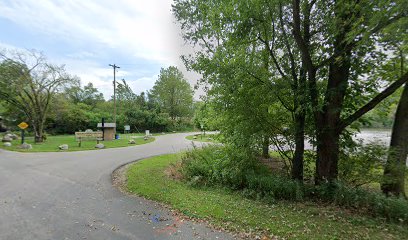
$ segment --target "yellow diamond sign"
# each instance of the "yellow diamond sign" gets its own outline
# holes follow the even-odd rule
[[[21,122],[18,126],[19,128],[24,130],[25,129],[29,126],[26,122]]]

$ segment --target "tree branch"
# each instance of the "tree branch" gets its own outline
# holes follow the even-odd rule
[[[341,121],[339,125],[338,129],[339,133],[352,123],[357,120],[366,113],[371,110],[383,100],[392,94],[400,87],[405,83],[408,82],[408,72],[407,72],[402,76],[398,79],[398,80],[394,82],[385,89],[370,101],[351,115],[345,119]]]

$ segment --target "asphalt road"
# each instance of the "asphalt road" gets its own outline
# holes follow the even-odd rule
[[[191,142],[184,138],[189,134],[170,134],[156,137],[156,141],[148,144],[130,147],[78,152],[34,153],[22,153],[0,150],[0,240],[47,239],[95,239],[99,240],[106,239],[234,239],[230,235],[213,230],[205,225],[181,220],[174,216],[167,210],[153,202],[132,196],[128,196],[122,193],[112,185],[111,174],[120,165],[133,161],[157,155],[178,152],[191,146]]]

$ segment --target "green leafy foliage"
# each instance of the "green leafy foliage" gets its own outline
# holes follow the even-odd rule
[[[65,89],[65,94],[68,99],[73,103],[76,104],[81,103],[94,107],[98,104],[96,103],[104,102],[104,98],[102,93],[101,93],[96,89],[90,81],[87,85],[82,88],[78,80],[75,85],[69,87]]]
[[[151,100],[156,104],[157,104],[161,111],[168,114],[172,120],[174,120],[185,117],[190,117],[192,113],[193,95],[193,91],[189,83],[185,79],[181,71],[175,67],[171,66],[166,69],[162,68],[158,79],[155,83],[151,92]]]
[[[240,189],[245,186],[247,174],[258,171],[258,170],[254,163],[254,156],[247,152],[239,151],[236,148],[230,147],[210,146],[202,149],[196,149],[185,154],[182,159],[182,170],[187,179],[191,180],[193,184],[216,185],[217,184],[230,187],[234,189]]]
[[[387,197],[380,192],[376,192],[368,191],[362,188],[351,187],[336,181],[336,184],[325,184],[308,189],[309,193],[308,193],[322,201],[329,202],[343,207],[355,209],[360,211],[364,211],[373,216],[376,217],[384,218],[390,221],[397,222],[408,223],[408,202],[405,198],[391,197]]]
[[[386,197],[382,193],[368,190],[350,185],[343,182],[328,183],[319,185],[307,184],[303,184],[288,178],[284,175],[279,175],[273,173],[264,166],[260,164],[252,154],[232,147],[211,146],[200,149],[195,149],[183,155],[181,163],[181,172],[187,181],[194,186],[219,186],[224,187],[241,192],[245,196],[271,202],[278,200],[303,201],[307,200],[328,203],[340,206],[346,208],[354,209],[376,217],[384,218],[391,221],[408,223],[408,201],[402,198],[392,197]],[[368,152],[359,159],[354,155],[354,160],[365,161],[363,160],[372,157],[379,152],[383,154],[383,149],[376,146],[367,146]],[[361,179],[356,177],[353,172],[347,180],[357,185]],[[361,170],[366,176],[370,174]],[[380,177],[382,173],[373,175]],[[373,181],[378,178],[373,177]]]
[[[194,106],[194,115],[193,119],[194,127],[201,130],[211,131],[218,130],[220,126],[220,117],[215,110],[212,102],[208,100],[204,101],[200,101],[195,103]],[[202,125],[204,129],[201,129]]]
[[[295,202],[287,201],[276,201],[272,202],[247,198],[242,192],[230,191],[224,188],[206,187],[192,187],[184,182],[173,178],[168,175],[168,168],[180,162],[180,156],[172,154],[159,156],[139,161],[129,166],[126,174],[127,178],[126,185],[129,192],[163,203],[191,218],[205,219],[206,222],[210,222],[212,226],[223,228],[236,233],[247,233],[239,236],[251,239],[261,238],[295,239],[376,239],[380,240],[389,239],[405,239],[408,235],[408,229],[405,225],[394,223],[388,223],[379,218],[372,218],[363,214],[353,213],[349,210],[344,210],[333,205],[320,202],[315,203],[308,201]]]
[[[52,98],[65,86],[67,86],[75,82],[76,78],[70,76],[66,72],[64,66],[60,66],[54,65],[48,62],[43,54],[34,50],[30,51],[14,51],[0,50],[0,99],[7,103],[9,112],[20,115],[20,118],[24,117],[29,123],[35,133],[35,142],[42,142],[44,138],[45,123],[51,102]]]
[[[347,134],[347,126],[358,127],[353,123],[391,94],[406,81],[406,70],[402,66],[406,58],[403,53],[406,46],[407,1],[403,0],[399,1],[283,1],[279,0],[267,1],[258,0],[244,1],[234,1],[176,0],[173,6],[173,12],[181,27],[184,39],[196,48],[196,52],[183,58],[187,67],[203,74],[202,82],[209,85],[208,93],[217,111],[223,113],[220,119],[220,128],[229,144],[253,150],[265,149],[269,146],[268,141],[280,146],[298,146],[293,155],[293,167],[297,172],[292,172],[299,180],[303,159],[303,141],[306,134],[316,139],[317,151],[315,164],[317,182],[337,179],[339,156],[342,146],[341,137]],[[283,128],[289,128],[287,136],[281,132]],[[389,126],[390,121],[383,121],[383,125]],[[390,83],[395,83],[392,88]]]
[[[373,143],[365,145],[361,143],[349,148],[342,153],[340,157],[339,170],[339,179],[344,182],[350,185],[355,186],[360,186],[371,183],[378,183],[382,181],[382,177],[383,169],[387,154],[387,150],[385,146],[379,143]]]

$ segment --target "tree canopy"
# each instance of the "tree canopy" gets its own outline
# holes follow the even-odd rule
[[[166,68],[167,69],[162,68],[159,75],[158,79],[155,83],[151,92],[150,93],[150,97],[154,103],[156,103],[163,112],[168,113],[171,119],[174,120],[182,118],[191,116],[192,112],[193,95],[193,91],[190,85],[186,80],[180,70],[173,66]]]
[[[3,51],[0,55],[2,59],[0,66],[0,95],[4,101],[8,103],[10,107],[16,110],[25,116],[34,129],[36,142],[42,142],[44,134],[44,126],[48,112],[51,100],[55,94],[68,84],[72,83],[73,79],[65,71],[64,66],[58,66],[48,63],[42,54],[34,51],[20,52],[11,52]]]
[[[406,39],[407,1],[351,1],[347,0],[329,1],[304,0],[284,1],[279,0],[228,1],[176,0],[173,6],[174,13],[181,26],[184,39],[196,47],[196,53],[183,58],[187,66],[203,75],[203,81],[211,85],[209,92],[220,105],[219,111],[229,109],[233,117],[228,120],[234,128],[225,127],[232,135],[229,139],[240,138],[245,131],[247,136],[262,136],[258,131],[258,127],[263,124],[267,125],[264,129],[276,129],[275,133],[268,130],[268,136],[272,141],[277,135],[286,136],[280,129],[284,127],[289,128],[288,143],[296,144],[292,161],[293,177],[301,180],[305,133],[312,138],[317,151],[315,179],[317,183],[334,181],[338,175],[339,155],[350,137],[348,128],[356,121],[403,85],[408,79],[408,72],[403,69],[400,75],[388,74],[389,63],[399,59],[399,50],[404,48],[404,37]],[[286,112],[291,118],[283,125],[275,119],[286,115],[281,112]],[[274,118],[266,115],[262,116],[262,107],[265,113],[277,112]],[[235,104],[242,97],[241,104],[246,104],[247,108],[240,108],[245,105]],[[233,123],[233,118],[239,119],[240,124]],[[277,146],[282,146],[282,141],[275,141]],[[240,146],[242,142],[231,140]],[[259,117],[258,125],[253,123]],[[393,38],[388,34],[393,31]]]

